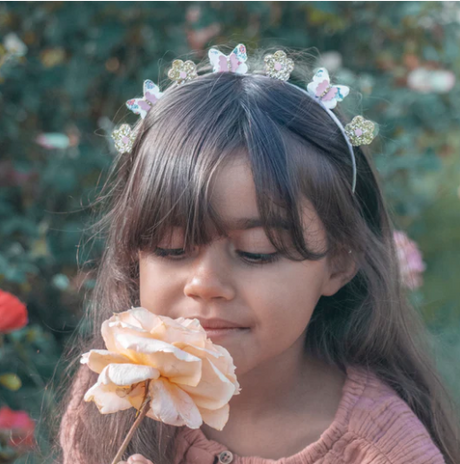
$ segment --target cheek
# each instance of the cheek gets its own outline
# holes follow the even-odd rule
[[[291,325],[301,333],[308,323],[313,313],[321,294],[322,285],[324,280],[324,268],[321,262],[306,262],[298,263],[288,262],[285,268],[279,267],[273,279],[260,281],[260,285],[256,285],[252,288],[257,288],[252,297],[254,306],[260,308],[261,312],[266,314],[266,320],[270,320],[274,327],[287,326]],[[265,318],[262,313],[261,319]]]
[[[174,280],[167,273],[161,272],[156,268],[155,264],[147,259],[143,259],[139,261],[139,296],[141,306],[158,315],[163,315],[168,316],[169,310],[173,305],[174,295],[178,295],[178,290],[173,286]]]

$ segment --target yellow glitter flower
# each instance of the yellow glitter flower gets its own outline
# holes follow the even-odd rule
[[[353,146],[367,145],[371,143],[377,134],[378,130],[378,126],[373,122],[365,119],[359,115],[352,119],[352,121],[345,126],[345,132],[350,141]]]
[[[178,84],[182,84],[182,83],[193,79],[197,77],[196,66],[194,62],[190,60],[184,61],[177,59],[172,62],[172,66],[168,72],[168,76],[170,79],[175,80]]]
[[[130,124],[124,124],[118,129],[113,131],[111,135],[115,142],[115,146],[117,150],[121,153],[127,152],[127,153],[131,152],[136,135],[136,132],[131,130]]]
[[[285,52],[280,49],[273,54],[266,55],[264,58],[265,66],[265,73],[270,77],[286,81],[289,79],[290,75],[294,68],[294,63],[292,59],[288,58]]]

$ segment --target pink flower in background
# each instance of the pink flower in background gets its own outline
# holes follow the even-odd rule
[[[11,187],[21,186],[32,186],[37,184],[39,178],[39,174],[37,170],[32,170],[24,171],[16,169],[13,162],[8,159],[0,161],[0,184],[2,187],[13,186]]]
[[[402,231],[394,231],[393,237],[396,245],[397,256],[403,281],[403,285],[413,290],[422,286],[423,282],[423,278],[422,274],[426,267],[426,266],[422,259],[422,255],[416,243],[408,238],[408,236]]]
[[[67,149],[70,145],[70,141],[69,137],[65,134],[59,133],[43,133],[36,136],[35,142],[41,146],[47,149]]]
[[[70,147],[75,147],[79,145],[81,135],[78,127],[74,125],[66,126],[65,133],[56,132],[48,133],[42,133],[36,136],[35,142],[44,148],[51,150],[54,149],[60,149],[64,150]]]

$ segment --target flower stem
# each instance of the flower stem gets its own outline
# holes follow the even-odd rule
[[[150,380],[146,381],[146,395],[143,402],[141,408],[136,416],[137,417],[130,429],[111,464],[118,464],[122,457],[134,433],[142,421],[146,414],[149,408],[151,399],[148,395],[148,391]]]

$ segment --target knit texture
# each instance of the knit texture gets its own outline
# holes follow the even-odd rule
[[[256,456],[240,457],[230,449],[233,454],[232,464],[446,464],[439,450],[435,445],[424,426],[408,406],[391,387],[384,383],[372,372],[360,367],[349,366],[339,405],[333,421],[316,442],[310,444],[298,453],[278,460],[266,459]],[[178,429],[175,446],[176,454],[175,464],[218,464],[220,453],[229,449],[220,443],[207,439],[201,429],[191,429],[185,426]],[[75,420],[82,406],[78,401],[77,391],[82,389],[77,381],[74,386],[72,399],[61,422],[60,433],[60,443],[63,450],[63,464],[88,464],[80,455],[77,449],[72,445]]]
[[[229,450],[234,454],[230,464],[407,464],[446,464],[439,450],[433,442],[427,430],[410,408],[398,395],[395,390],[382,381],[372,372],[360,367],[349,366],[338,409],[333,421],[316,442],[310,444],[296,454],[276,460],[263,458],[258,456],[240,456],[216,441],[207,439],[201,429],[191,429],[185,426],[180,428],[177,435],[175,464],[218,464],[220,452]]]

